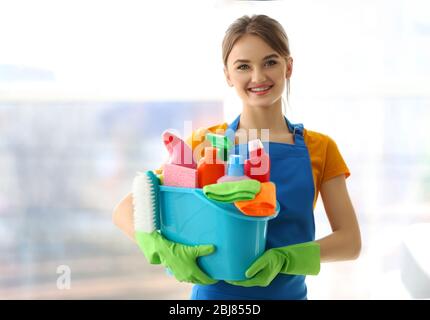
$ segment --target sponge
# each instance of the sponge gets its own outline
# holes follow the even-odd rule
[[[197,188],[198,186],[197,170],[190,168],[178,165],[170,164],[165,164],[163,171],[163,184],[166,186],[184,187],[191,188]]]

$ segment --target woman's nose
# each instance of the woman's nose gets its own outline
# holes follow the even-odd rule
[[[263,70],[261,70],[257,68],[256,67],[252,73],[252,82],[255,83],[260,83],[266,81],[266,77]]]

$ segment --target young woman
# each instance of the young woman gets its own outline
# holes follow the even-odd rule
[[[170,242],[157,232],[136,240],[151,263],[162,263],[170,268],[178,280],[196,283],[192,292],[192,299],[307,299],[305,276],[318,274],[321,262],[357,259],[361,249],[361,236],[353,206],[349,197],[345,181],[350,173],[334,141],[326,135],[305,129],[302,125],[293,124],[283,115],[282,102],[283,91],[288,91],[293,68],[293,59],[290,54],[288,39],[283,27],[275,20],[265,15],[239,17],[228,29],[224,37],[222,49],[225,76],[229,86],[234,87],[243,104],[242,113],[230,124],[222,124],[194,132],[190,144],[194,150],[200,146],[206,131],[229,130],[233,132],[255,130],[260,133],[264,128],[269,130],[269,152],[271,161],[270,176],[276,187],[277,199],[280,203],[281,209],[277,217],[269,222],[266,251],[246,272],[247,281],[214,281],[201,271],[196,262],[198,256],[210,254],[215,248],[208,246],[191,247]],[[320,192],[333,233],[316,241],[313,211]],[[113,221],[133,239],[131,194],[115,208]]]

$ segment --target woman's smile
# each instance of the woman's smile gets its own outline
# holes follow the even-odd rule
[[[269,86],[254,88],[246,89],[253,95],[260,96],[268,94],[270,92],[274,85]]]

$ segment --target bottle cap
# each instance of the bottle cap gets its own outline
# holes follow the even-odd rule
[[[233,147],[234,144],[231,142],[227,136],[219,135],[220,134],[207,133],[206,136],[206,140],[208,140],[214,148],[215,147],[216,147],[220,149],[226,149],[228,150]]]
[[[240,155],[238,155],[233,154],[229,156],[227,175],[230,176],[243,176],[244,174],[244,170],[243,157]]]
[[[259,157],[266,152],[264,152],[264,147],[260,139],[256,139],[248,142],[248,151],[250,155],[250,157]]]

